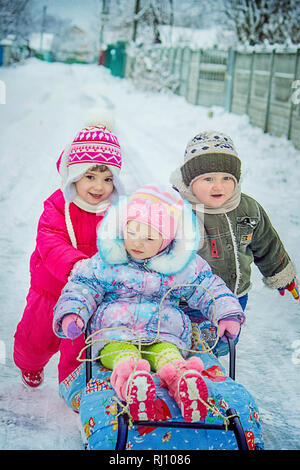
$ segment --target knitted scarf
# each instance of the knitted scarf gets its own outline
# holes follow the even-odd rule
[[[180,168],[179,168],[173,172],[170,179],[172,186],[176,188],[180,192],[181,196],[191,203],[193,209],[196,213],[197,217],[201,214],[222,214],[227,213],[235,209],[239,205],[241,196],[241,187],[240,183],[236,184],[235,188],[231,196],[222,206],[218,208],[214,208],[203,205],[193,193],[190,185],[188,188],[183,181]]]

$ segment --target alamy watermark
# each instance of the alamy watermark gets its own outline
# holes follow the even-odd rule
[[[131,205],[131,197],[123,196],[119,201],[118,205],[111,206],[107,218],[107,224],[101,224],[100,237],[102,241],[113,241],[122,239],[128,236],[125,229],[126,221],[131,220],[143,221],[145,224],[157,229],[157,233],[162,233],[165,239],[174,239],[176,234],[176,240],[184,240],[184,249],[194,249],[195,241],[199,239],[198,249],[202,248],[204,241],[204,228],[203,217],[199,216],[204,214],[204,205],[199,203],[195,205],[195,210],[199,215],[197,224],[196,217],[191,210],[182,203],[175,204],[173,200],[169,205],[141,198],[135,201]]]
[[[300,364],[300,340],[294,340],[292,344],[292,349],[294,350],[292,354],[292,363],[296,365]]]
[[[296,105],[300,104],[300,80],[295,80],[294,82],[293,80],[291,87],[296,90],[292,93],[291,97],[291,100],[294,105]]]
[[[0,364],[5,364],[6,360],[6,347],[4,341],[0,340]]]
[[[2,80],[0,80],[0,104],[6,104],[6,85],[4,81]]]

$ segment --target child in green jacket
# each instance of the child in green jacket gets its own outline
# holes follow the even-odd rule
[[[247,302],[247,295],[251,287],[251,265],[253,261],[262,273],[264,282],[268,287],[279,290],[282,296],[286,289],[291,292],[295,299],[299,299],[299,288],[297,283],[295,269],[279,237],[262,206],[256,200],[245,194],[241,193],[240,178],[241,174],[241,163],[231,138],[225,134],[215,131],[205,131],[198,134],[188,142],[185,152],[183,164],[171,174],[170,180],[173,187],[178,190],[182,197],[190,202],[197,218],[203,241],[198,252],[210,265],[214,273],[221,277],[238,298],[244,309]],[[236,334],[234,322],[231,327]]]

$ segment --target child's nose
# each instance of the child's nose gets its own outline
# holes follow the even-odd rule
[[[138,238],[134,241],[135,248],[142,248],[143,244],[142,239]]]
[[[95,180],[95,188],[101,190],[103,188],[103,184],[101,180]]]
[[[222,183],[220,181],[214,180],[213,185],[213,189],[220,189],[222,187]]]

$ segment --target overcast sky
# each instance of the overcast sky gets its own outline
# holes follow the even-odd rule
[[[99,12],[99,6],[102,3],[98,0],[35,0],[36,8],[42,12],[45,5],[47,8],[47,14],[63,18],[68,18],[72,20],[75,24],[87,27]]]

